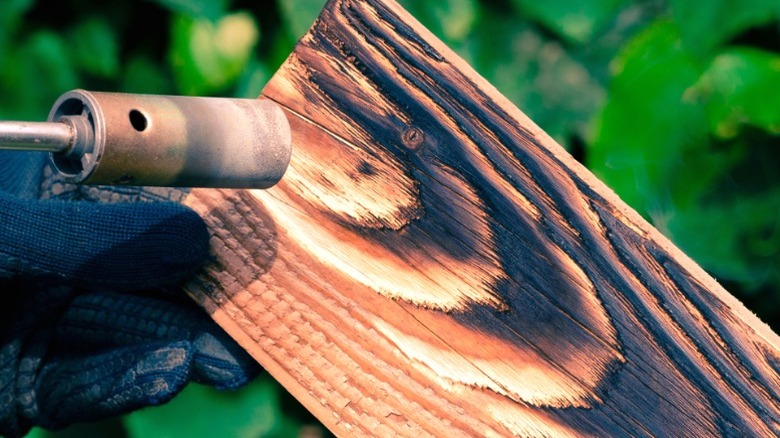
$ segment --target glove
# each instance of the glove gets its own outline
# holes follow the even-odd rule
[[[42,154],[0,151],[0,436],[20,436],[35,425],[54,430],[75,422],[98,420],[168,401],[191,380],[229,390],[245,384],[259,372],[259,366],[199,308],[178,290],[176,285],[194,273],[208,258],[208,232],[201,218],[191,210],[172,202],[143,202],[110,204],[84,201],[95,193],[57,183],[44,194],[53,199],[39,200],[45,158]],[[162,197],[138,188],[96,192],[101,197],[148,200]]]

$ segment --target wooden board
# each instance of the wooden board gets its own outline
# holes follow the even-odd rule
[[[186,201],[210,222],[217,261],[187,287],[194,298],[267,369],[330,429],[341,436],[659,435],[663,436],[770,435],[780,434],[780,340],[767,327],[571,157],[532,122],[392,0],[333,0],[262,93],[285,107],[293,129],[293,162],[282,183],[269,191],[193,191]]]

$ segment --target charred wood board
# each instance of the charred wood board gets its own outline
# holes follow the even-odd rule
[[[479,75],[392,0],[332,0],[262,93],[285,108],[293,130],[293,160],[286,177],[269,191],[194,190],[185,201],[208,219],[216,261],[187,287],[191,295],[276,378],[336,434],[344,436],[548,436],[646,436],[774,435],[780,433],[780,341],[775,334],[567,153]]]

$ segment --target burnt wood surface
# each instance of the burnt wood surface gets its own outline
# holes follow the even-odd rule
[[[301,402],[338,435],[403,436],[513,435],[646,436],[774,435],[780,433],[780,342],[774,333],[608,189],[393,0],[331,0],[311,29],[262,93],[285,108],[293,129],[293,161],[283,182],[269,191],[194,190],[185,201],[203,215],[211,226],[217,261],[187,287],[191,295]]]

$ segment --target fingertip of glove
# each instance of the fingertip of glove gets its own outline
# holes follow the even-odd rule
[[[193,357],[191,343],[184,341],[180,341],[161,346],[137,347],[137,349],[149,348],[146,352],[137,352],[140,358],[134,371],[135,375],[135,387],[140,389],[141,401],[143,405],[158,405],[166,402],[183,389],[190,380]]]
[[[125,348],[86,358],[73,357],[59,361],[55,360],[47,365],[38,382],[36,394],[39,408],[37,418],[32,418],[33,423],[56,429],[73,422],[98,420],[125,413],[143,407],[163,404],[171,399],[183,389],[190,380],[193,360],[192,347],[188,341],[160,344],[149,344]]]
[[[235,361],[215,360],[212,358],[196,358],[195,373],[193,376],[193,381],[204,384],[210,385],[219,390],[234,390],[244,386],[253,380],[261,372],[261,367],[254,361],[247,361],[243,362]]]
[[[194,351],[193,372],[193,380],[199,383],[207,384],[221,390],[236,389],[248,383],[258,375],[261,369],[257,362],[231,338],[220,330],[214,332],[202,332],[193,342]]]

